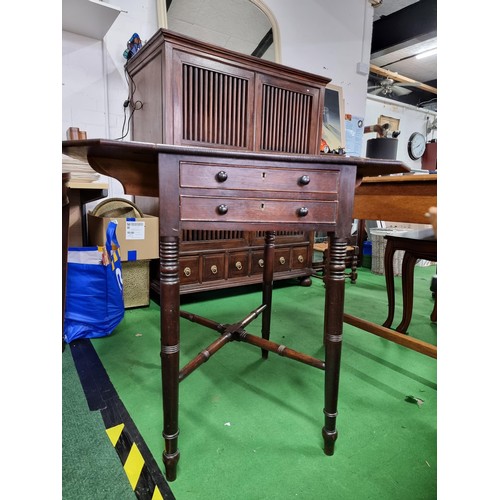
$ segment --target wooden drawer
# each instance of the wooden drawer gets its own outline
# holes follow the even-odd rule
[[[274,272],[276,273],[290,271],[290,249],[286,248],[280,249],[276,248],[274,255]]]
[[[180,168],[180,188],[197,188],[222,189],[248,191],[273,191],[309,193],[336,193],[339,189],[340,174],[319,170],[312,170],[306,167],[302,168],[258,168],[254,166],[235,166],[227,164],[211,164],[182,162]]]
[[[228,278],[248,276],[249,270],[249,256],[248,252],[235,252],[229,253],[228,262]]]
[[[188,257],[180,257],[179,262],[179,267],[180,283],[181,285],[197,283],[199,282],[199,256],[190,256]]]
[[[292,249],[291,263],[290,268],[293,269],[302,269],[308,266],[308,261],[309,251],[308,247],[296,247]]]
[[[212,281],[224,279],[225,275],[225,254],[208,254],[202,256],[202,282]]]
[[[264,263],[264,252],[262,251],[252,251],[251,254],[251,274],[254,275],[261,274],[263,273]]]
[[[337,218],[337,203],[330,201],[292,201],[285,199],[260,200],[255,198],[237,198],[231,197],[225,198],[181,196],[181,217],[182,221],[205,222],[215,221],[220,222],[243,223],[249,220],[258,221],[264,223],[288,223],[307,224],[322,223],[326,220],[334,222]],[[300,215],[302,210],[305,215]]]

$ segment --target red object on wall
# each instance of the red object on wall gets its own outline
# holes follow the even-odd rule
[[[422,158],[422,169],[431,170],[437,170],[437,139],[427,143],[425,152]]]

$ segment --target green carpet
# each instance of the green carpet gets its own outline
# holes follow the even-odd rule
[[[62,410],[62,496],[63,500],[102,499],[116,499],[124,500],[136,498],[120,462],[119,458],[106,433],[104,424],[99,412],[90,412],[72,357],[71,349],[67,346],[62,354],[62,377],[63,387]]]
[[[177,480],[169,484],[177,500],[206,499],[238,499],[251,500],[304,498],[327,499],[432,499],[437,497],[437,364],[436,360],[345,324],[337,426],[339,434],[334,457],[328,457],[322,452],[323,400],[323,371],[270,353],[267,361],[261,360],[259,348],[232,341],[180,384],[179,442],[180,457]],[[162,471],[163,448],[160,374],[159,307],[152,301],[150,307],[127,310],[124,319],[111,336],[93,340],[93,344],[113,384]],[[321,279],[314,279],[311,287],[299,287],[295,281],[275,283],[270,339],[321,359],[324,287]],[[259,286],[182,296],[182,309],[225,323],[237,322],[262,303]],[[345,312],[379,324],[385,320],[387,309],[384,278],[361,267],[357,284],[346,283]],[[437,326],[428,320],[434,304],[429,288],[436,266],[415,268],[415,303],[409,335],[436,344]],[[181,367],[216,338],[215,332],[181,319]],[[393,327],[399,323],[401,316],[400,278],[396,278],[396,312]],[[259,317],[246,330],[260,336]],[[123,498],[119,496],[95,496],[91,498]],[[412,397],[424,401],[419,406]]]

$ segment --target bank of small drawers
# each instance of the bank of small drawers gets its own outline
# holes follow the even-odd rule
[[[264,267],[264,251],[260,249],[251,249],[247,251],[231,251],[180,257],[180,279],[181,285],[192,285],[210,282],[261,275]],[[276,248],[274,258],[274,271],[277,275],[306,268],[309,258],[309,246],[304,246]]]
[[[180,168],[180,181],[181,193],[180,206],[181,220],[193,222],[216,221],[235,223],[241,223],[251,220],[266,223],[284,223],[313,224],[327,220],[335,221],[337,217],[337,193],[339,189],[339,176],[323,170],[312,170],[298,166],[294,168],[275,168],[246,165],[213,164],[182,162]]]

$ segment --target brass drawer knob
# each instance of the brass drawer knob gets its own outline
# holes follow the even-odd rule
[[[305,262],[304,261],[304,257],[301,255],[298,256],[298,261],[301,263]]]
[[[216,180],[221,183],[226,181],[228,177],[228,174],[224,171],[219,171],[216,175]]]
[[[299,184],[302,185],[306,185],[310,183],[310,177],[308,175],[304,175],[299,178]]]
[[[306,207],[300,207],[297,212],[299,217],[304,217],[308,215],[308,208]]]
[[[212,274],[214,274],[214,275],[218,273],[218,269],[216,265],[212,265],[210,269],[211,269]]]
[[[228,209],[227,205],[223,204],[222,204],[218,206],[217,209],[218,214],[223,215],[227,214],[228,210]]]
[[[263,259],[259,259],[258,262],[258,264],[261,268],[264,267],[264,261]]]
[[[186,277],[189,277],[191,274],[191,269],[189,267],[185,267],[187,268],[184,268],[183,272]]]
[[[282,255],[279,259],[280,264],[282,264],[282,265],[286,263],[286,261],[284,257]]]
[[[243,267],[241,262],[239,261],[238,260],[235,264],[235,266],[238,270],[242,270]]]

